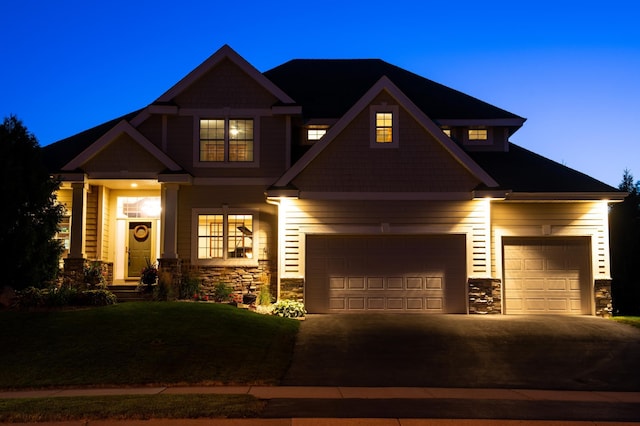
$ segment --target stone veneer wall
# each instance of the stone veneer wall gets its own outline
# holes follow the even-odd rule
[[[613,311],[612,304],[611,281],[613,280],[607,279],[596,279],[594,284],[595,315],[603,317],[610,317]]]
[[[304,302],[304,279],[300,278],[296,278],[288,279],[282,278],[280,285],[280,300],[292,300],[300,302]]]
[[[99,264],[104,272],[103,274],[105,281],[105,285],[113,285],[113,262],[93,261],[89,261],[83,258],[64,258],[63,276],[64,282],[75,287],[82,287],[84,284],[84,271],[85,265],[95,263]]]
[[[469,314],[502,314],[502,304],[501,295],[502,287],[500,279],[490,278],[469,278],[468,282],[469,288]]]
[[[228,284],[233,288],[233,292],[238,295],[251,294],[257,295],[263,285],[268,285],[272,298],[276,293],[276,286],[275,279],[276,275],[269,261],[259,261],[258,266],[226,267],[228,266],[206,266],[188,267],[189,274],[193,277],[198,277],[201,281],[202,291],[209,296],[213,294],[215,285],[221,282]]]

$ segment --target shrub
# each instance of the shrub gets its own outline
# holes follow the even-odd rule
[[[46,299],[46,304],[50,306],[64,306],[68,305],[73,304],[78,296],[78,290],[70,287],[66,285],[59,287],[50,287],[47,292]]]
[[[233,291],[232,287],[228,284],[223,282],[218,282],[214,287],[213,297],[216,302],[223,302],[228,301]]]
[[[179,299],[189,299],[196,295],[200,294],[201,288],[200,280],[196,277],[192,277],[188,275],[183,275],[180,285],[179,292]]]
[[[38,307],[43,306],[45,303],[46,292],[42,289],[39,289],[33,286],[29,286],[20,291],[16,291],[15,307],[21,309],[26,309]]]
[[[260,288],[258,295],[257,302],[258,305],[266,306],[271,304],[272,300],[269,288],[266,284],[262,284]]]
[[[107,290],[87,290],[79,293],[76,299],[76,304],[82,306],[101,306],[112,305],[117,302],[117,297],[111,292]]]
[[[100,262],[94,262],[85,265],[84,270],[84,283],[85,287],[89,290],[100,289],[106,289],[106,284],[104,276],[106,273],[105,266]]]
[[[161,301],[168,301],[176,299],[176,290],[173,284],[172,275],[168,272],[162,272],[159,277],[158,282],[153,291],[154,300]]]
[[[274,304],[272,313],[275,315],[288,318],[299,318],[304,317],[307,312],[302,302],[291,300],[280,300]]]

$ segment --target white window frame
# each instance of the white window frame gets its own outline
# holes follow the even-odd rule
[[[200,208],[192,209],[192,249],[191,260],[193,265],[210,266],[258,266],[259,228],[259,210],[247,209],[230,208],[225,206],[222,208]],[[223,258],[203,259],[198,257],[198,253],[199,233],[198,235],[199,219],[200,215],[219,215],[223,216]],[[253,224],[252,235],[252,243],[251,247],[253,255],[251,258],[228,257],[229,250],[228,245],[229,238],[228,231],[228,217],[231,215],[251,215]]]
[[[396,105],[370,105],[370,147],[378,149],[399,148],[399,107]],[[392,113],[392,123],[391,127],[392,131],[392,142],[377,142],[377,121],[376,123],[377,113]]]

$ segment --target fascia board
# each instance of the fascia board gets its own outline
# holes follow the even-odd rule
[[[102,136],[90,146],[64,166],[61,170],[66,171],[70,171],[80,168],[86,162],[92,158],[109,145],[115,138],[124,133],[128,135],[170,170],[175,171],[181,170],[180,166],[153,144],[130,124],[126,120],[122,120],[115,126]]]
[[[292,104],[296,102],[291,98],[281,89],[268,79],[254,67],[229,46],[225,45],[187,75],[171,88],[159,97],[155,102],[167,102],[171,100],[226,58],[232,61],[257,82],[282,102],[286,104]]]
[[[584,201],[607,200],[611,202],[616,202],[624,200],[628,193],[622,192],[513,192],[507,195],[506,200],[511,201],[544,201],[548,202],[561,201]]]

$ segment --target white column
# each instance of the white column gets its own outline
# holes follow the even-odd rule
[[[87,185],[83,182],[74,182],[72,185],[72,213],[71,218],[70,241],[69,258],[84,258],[85,240],[86,211],[87,193]]]
[[[162,197],[161,201],[162,205],[161,222],[161,247],[162,253],[161,257],[165,259],[178,259],[177,248],[178,218],[178,198],[179,184],[170,184],[162,184]]]

